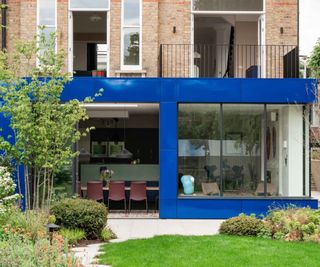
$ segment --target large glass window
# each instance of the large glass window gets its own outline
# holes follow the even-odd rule
[[[304,196],[307,192],[308,182],[304,172],[303,146],[304,142],[303,135],[303,109],[301,105],[236,104],[184,104],[179,104],[178,123],[178,173],[179,195],[184,196],[265,197],[279,196],[290,197]]]
[[[263,0],[193,0],[193,10],[196,11],[263,11]]]
[[[186,187],[185,183],[189,183],[184,179],[194,179],[194,192],[191,194],[202,195],[220,195],[220,146],[220,104],[179,104],[179,155],[178,159],[179,171],[179,194],[184,195]]]
[[[92,9],[109,9],[109,0],[93,0],[70,0],[70,9],[87,9],[85,10]]]
[[[122,11],[122,51],[121,60],[123,68],[140,68],[141,64],[141,0],[123,0]]]
[[[263,159],[262,152],[264,144],[263,140],[264,122],[264,105],[241,105],[227,104],[223,106],[223,159],[222,163],[223,173],[223,182],[222,186],[224,196],[232,195],[251,196],[263,194],[264,196],[264,182]],[[259,192],[261,186],[263,192]]]

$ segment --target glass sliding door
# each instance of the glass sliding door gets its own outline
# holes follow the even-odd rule
[[[222,163],[223,179],[223,192],[225,196],[231,195],[246,196],[264,195],[263,147],[264,145],[264,105],[249,105],[225,104],[223,107],[223,159]]]
[[[179,134],[178,173],[179,195],[194,195],[201,196],[205,195],[218,196],[220,195],[220,123],[220,104],[179,104],[179,109],[178,128]],[[187,191],[186,185],[189,181],[191,175],[193,179],[193,190]]]

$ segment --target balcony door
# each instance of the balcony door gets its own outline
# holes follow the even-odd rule
[[[68,52],[68,70],[75,76],[109,76],[109,58],[110,28],[109,1],[105,0],[93,1],[89,1],[69,0],[69,29]]]

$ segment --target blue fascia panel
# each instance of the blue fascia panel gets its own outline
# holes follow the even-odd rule
[[[294,205],[298,207],[309,207],[314,209],[318,209],[318,200],[316,199],[307,198],[303,199],[299,198],[285,199],[281,198],[277,199],[273,198],[258,199],[241,199],[243,198],[233,199],[194,199],[188,198],[190,199],[178,199],[177,204],[177,218],[182,219],[189,219],[193,218],[206,219],[224,219],[239,215],[241,213],[249,215],[254,213],[258,216],[262,215],[266,215],[269,210],[273,208],[287,207],[289,205]]]
[[[75,77],[66,87],[62,96],[62,101],[73,99],[83,100],[87,95],[92,97],[98,92],[100,88],[104,88],[104,94],[95,100],[98,102],[197,102],[236,103],[299,103],[304,104],[314,102],[317,98],[317,84],[316,80],[310,79],[228,79],[206,78],[104,78],[82,77]]]

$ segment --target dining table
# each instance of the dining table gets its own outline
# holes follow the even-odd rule
[[[146,189],[148,191],[159,191],[159,186],[147,186]],[[87,191],[87,186],[81,186],[81,191]],[[104,186],[103,189],[103,191],[109,191],[109,187],[108,186]],[[126,186],[125,189],[126,191],[130,191],[131,189],[131,187],[130,186]]]

